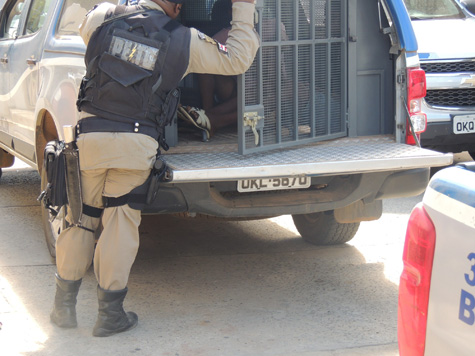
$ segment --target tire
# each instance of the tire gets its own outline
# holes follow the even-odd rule
[[[44,229],[46,244],[50,254],[54,259],[56,256],[56,252],[55,247],[57,238],[62,231],[67,228],[68,224],[65,218],[66,217],[67,209],[64,205],[60,210],[57,216],[53,220],[53,216],[50,211],[50,210],[45,207],[44,204],[41,204],[42,214],[43,229]],[[41,175],[41,191],[43,191],[47,185],[46,174],[45,170],[43,168]]]
[[[351,240],[355,235],[359,227],[360,223],[340,223],[336,221],[332,210],[317,213],[297,215],[292,215],[293,220],[296,227],[304,240],[315,245],[334,245],[343,244]]]
[[[470,151],[468,152],[470,156],[471,156],[474,161],[475,159],[475,151]]]

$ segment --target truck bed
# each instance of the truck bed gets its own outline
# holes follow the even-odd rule
[[[172,170],[172,182],[224,181],[240,179],[304,175],[315,176],[383,171],[389,171],[449,165],[452,161],[452,154],[446,154],[395,142],[393,135],[382,135],[353,138],[343,138],[310,144],[302,146],[246,155],[237,154],[237,139],[232,139],[233,132],[222,132],[207,142],[200,142],[197,136],[181,139],[178,145],[165,153],[165,159]]]

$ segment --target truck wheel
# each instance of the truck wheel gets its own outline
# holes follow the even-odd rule
[[[354,223],[340,223],[336,221],[332,210],[310,214],[292,215],[293,220],[296,227],[304,240],[315,245],[336,245],[345,243],[351,240],[355,235],[359,227],[360,222]]]
[[[50,211],[43,204],[41,205],[42,211],[42,219],[45,236],[46,243],[51,256],[54,258],[56,257],[56,252],[55,247],[56,241],[59,235],[68,225],[66,218],[66,206],[63,206],[60,210],[57,216],[53,220],[53,216]],[[41,191],[43,191],[47,185],[46,174],[45,170],[43,168],[41,175]]]
[[[471,156],[474,161],[475,159],[475,151],[470,151],[468,152],[470,156]]]

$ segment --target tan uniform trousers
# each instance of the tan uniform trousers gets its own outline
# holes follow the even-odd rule
[[[139,235],[138,230],[141,220],[141,212],[126,205],[104,209],[102,217],[103,230],[95,248],[95,237],[93,233],[78,227],[72,227],[63,231],[58,238],[56,244],[56,258],[57,270],[60,277],[66,280],[77,280],[82,279],[94,259],[94,270],[99,286],[107,290],[121,290],[127,286],[128,278],[139,247]],[[102,196],[117,197],[128,193],[134,188],[144,183],[148,176],[156,154],[157,142],[148,136],[138,134],[108,133],[92,133],[79,136],[77,143],[79,149],[83,198],[85,204],[95,207],[103,207]],[[99,227],[100,219],[83,215],[82,222],[85,227],[95,230]]]

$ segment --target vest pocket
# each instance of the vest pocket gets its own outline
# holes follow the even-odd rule
[[[152,73],[133,64],[116,57],[106,52],[102,56],[99,63],[99,68],[112,79],[117,82],[121,84],[122,86],[127,87],[140,81],[148,77],[152,76]]]
[[[133,64],[111,55],[105,52],[100,60],[99,65],[101,76],[99,80],[100,86],[97,92],[97,96],[92,104],[101,109],[121,116],[140,117],[144,111],[144,97],[140,93],[141,82],[152,76],[152,72],[149,72]]]

